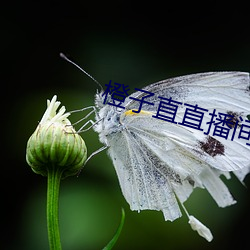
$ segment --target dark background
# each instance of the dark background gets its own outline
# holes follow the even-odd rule
[[[129,1],[95,2],[54,1],[28,2],[20,1],[1,4],[1,78],[2,96],[1,100],[2,114],[1,130],[2,134],[2,208],[1,238],[2,249],[32,249],[41,250],[48,249],[45,208],[46,202],[46,178],[33,173],[25,160],[26,144],[29,137],[34,131],[46,108],[46,100],[57,94],[60,101],[70,110],[92,105],[97,86],[92,80],[59,57],[60,51],[66,54],[104,85],[110,80],[129,85],[131,90],[135,87],[140,88],[153,82],[175,76],[199,72],[229,70],[249,71],[250,65],[249,20],[248,7],[236,2],[220,5],[215,1],[183,5],[181,2],[141,2]],[[218,207],[205,190],[196,190],[185,204],[189,212],[198,218],[211,229],[214,239],[210,244],[190,229],[185,216],[173,222],[165,222],[161,212],[153,211],[132,212],[122,196],[114,168],[104,151],[89,161],[79,177],[71,177],[62,181],[60,196],[60,224],[63,250],[100,249],[110,240],[120,222],[121,206],[125,208],[126,216],[125,225],[120,238],[114,249],[225,249],[233,245],[241,249],[248,249],[247,242],[249,235],[249,191],[234,178],[225,181],[238,202],[233,206],[223,209]],[[90,131],[82,135],[87,145],[89,154],[101,146],[95,133]],[[71,117],[72,122],[79,119],[80,114]],[[246,186],[250,186],[249,176],[245,180]]]

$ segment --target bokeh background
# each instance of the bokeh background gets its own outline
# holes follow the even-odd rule
[[[2,136],[1,209],[1,249],[47,250],[48,246],[46,226],[46,178],[33,173],[25,161],[26,142],[35,129],[46,107],[46,99],[51,99],[55,93],[68,111],[92,105],[97,86],[92,80],[58,56],[62,51],[104,85],[111,80],[130,86],[131,90],[171,77],[198,72],[229,70],[249,71],[250,67],[249,18],[247,5],[236,2],[220,5],[215,1],[191,4],[150,1],[139,2],[133,1],[81,1],[44,1],[38,2],[13,1],[1,3],[1,58],[1,132]],[[106,152],[102,152],[90,160],[79,177],[72,177],[62,180],[60,194],[60,225],[63,250],[102,249],[111,238],[119,224],[122,206],[126,211],[126,219],[122,233],[114,249],[193,249],[226,249],[233,245],[240,249],[248,249],[250,215],[249,196],[250,177],[245,178],[246,188],[234,178],[225,181],[238,202],[233,206],[223,209],[218,207],[205,190],[196,190],[186,203],[187,209],[211,229],[214,239],[210,244],[189,228],[186,215],[173,222],[165,222],[161,212],[153,211],[132,212],[122,196],[116,174]],[[89,154],[102,146],[94,132],[90,131],[82,134],[87,145]],[[75,114],[70,120],[76,121],[84,114]]]

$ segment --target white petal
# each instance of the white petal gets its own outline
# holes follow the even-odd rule
[[[57,113],[57,110],[62,102],[56,101],[57,97],[58,96],[54,95],[51,101],[47,100],[47,108],[40,122],[40,124],[43,124],[47,122],[57,122],[62,123],[66,125],[71,125],[70,121],[66,118],[71,114],[69,113],[65,113],[66,111],[66,109],[63,105]]]
[[[203,237],[209,242],[213,239],[213,236],[210,230],[198,220],[193,216],[191,216],[193,215],[189,216],[189,223],[192,229],[198,232],[199,235]]]
[[[51,117],[53,117],[52,113],[55,113],[54,108],[56,103],[57,103],[56,101],[57,97],[58,96],[54,95],[51,101],[51,103],[48,99],[47,102],[47,108],[40,122],[40,123],[44,123],[51,119]]]

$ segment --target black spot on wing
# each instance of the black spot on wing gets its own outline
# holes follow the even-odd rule
[[[186,178],[190,185],[194,187],[195,183],[195,181],[189,176]]]
[[[224,155],[224,145],[222,143],[210,136],[209,136],[204,140],[206,141],[200,141],[199,144],[200,148],[205,152],[211,156],[214,157],[217,155]]]
[[[226,120],[230,122],[228,124],[230,128],[234,128],[237,123],[237,125],[238,129],[241,125],[240,126],[241,121],[239,117],[243,114],[241,113],[231,111],[227,111],[227,113],[230,117]]]

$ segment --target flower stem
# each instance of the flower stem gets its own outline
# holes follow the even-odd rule
[[[50,250],[61,250],[60,234],[59,227],[59,210],[58,212],[59,204],[59,194],[60,182],[62,174],[63,171],[59,168],[54,166],[53,168],[49,167],[48,170],[47,194],[47,223],[48,235]]]

